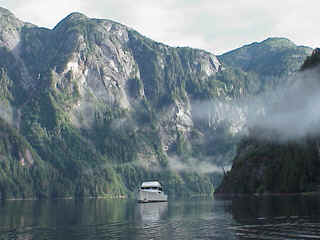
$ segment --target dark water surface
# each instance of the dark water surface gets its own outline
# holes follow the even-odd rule
[[[19,239],[27,240],[31,239],[48,240],[58,239],[65,240],[112,239],[212,239],[320,239],[320,196],[279,196],[277,197],[263,197],[239,198],[230,200],[206,199],[171,200],[167,203],[155,203],[139,204],[132,200],[117,200],[95,199],[71,200],[25,201],[7,201],[0,204],[0,239]]]

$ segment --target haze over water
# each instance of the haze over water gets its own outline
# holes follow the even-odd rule
[[[0,205],[0,239],[19,239],[76,240],[101,239],[210,239],[320,239],[320,196],[314,196],[308,197],[300,196],[282,197],[242,198],[230,200],[204,199],[171,200],[167,203],[158,203],[138,204],[133,200],[117,200],[95,199],[71,200],[32,201],[8,201]]]

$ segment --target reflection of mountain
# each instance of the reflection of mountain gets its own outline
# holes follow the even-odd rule
[[[320,225],[319,210],[319,196],[272,196],[260,198],[245,198],[233,199],[231,209],[233,217],[237,222],[236,226],[229,228],[236,231],[238,236],[241,236],[241,239],[319,239],[320,235],[319,229]]]
[[[142,221],[157,221],[161,219],[164,216],[168,209],[168,203],[166,202],[156,202],[158,203],[154,203],[140,204],[137,206],[139,219],[142,219]]]
[[[234,199],[232,200],[232,204],[229,209],[225,209],[231,212],[233,217],[238,223],[242,224],[246,224],[254,222],[258,220],[262,221],[267,221],[282,220],[284,221],[292,219],[293,217],[298,218],[304,218],[308,217],[320,220],[320,206],[319,204],[320,196],[316,195],[312,196],[295,196],[289,195],[287,196],[268,196],[259,198],[253,197],[246,197]]]

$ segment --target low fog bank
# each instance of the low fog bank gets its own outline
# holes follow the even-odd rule
[[[273,104],[265,105],[265,115],[259,115],[252,119],[248,118],[248,126],[251,128],[259,128],[271,132],[275,132],[277,136],[276,137],[278,141],[298,140],[307,136],[315,136],[320,134],[320,71],[315,69],[297,73],[293,78],[292,84],[286,88],[281,90],[282,94],[271,103]]]
[[[173,156],[169,157],[169,168],[172,170],[180,172],[195,172],[203,174],[216,173],[220,173],[222,174],[224,170],[229,170],[231,166],[228,166],[220,167],[207,161],[193,158],[181,159],[180,157],[176,156]]]
[[[193,119],[207,121],[208,127],[214,127],[225,122],[229,123],[229,133],[234,134],[244,133],[250,129],[261,129],[259,132],[270,133],[274,132],[277,135],[275,140],[280,141],[297,140],[303,137],[313,135],[320,135],[320,71],[315,69],[297,73],[288,80],[284,86],[279,86],[277,89],[269,91],[257,96],[234,100],[222,101],[217,100],[213,101],[197,102],[192,104]],[[270,134],[264,134],[255,137],[268,137],[270,140]]]
[[[20,110],[12,106],[10,103],[6,102],[0,100],[0,118],[6,122],[11,126],[16,128],[19,129],[20,125],[21,118],[21,114]]]
[[[0,115],[2,119],[9,123],[12,123],[13,122],[12,112],[9,108],[8,110],[8,107],[1,105],[1,101],[0,103]]]

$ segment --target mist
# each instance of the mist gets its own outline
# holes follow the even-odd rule
[[[11,109],[3,105],[2,104],[0,101],[0,114],[1,118],[5,120],[6,122],[11,123],[12,123],[13,120],[12,113]]]
[[[283,141],[298,140],[304,137],[320,135],[320,71],[316,69],[296,73],[287,80],[286,84],[257,96],[251,97],[246,97],[238,100],[196,102],[192,104],[193,119],[207,121],[208,127],[214,127],[225,122],[229,123],[229,132],[234,135],[247,132],[251,129],[260,129],[262,134],[254,137],[270,139],[270,133],[277,133],[273,140],[278,141]]]
[[[21,117],[21,111],[17,108],[13,106],[8,102],[2,101],[0,101],[0,118],[1,118],[13,127],[19,129],[20,125]]]
[[[283,141],[298,140],[307,136],[315,136],[320,134],[320,74],[318,70],[314,69],[303,72],[299,72],[292,77],[294,79],[289,82],[292,84],[284,89],[280,89],[282,94],[270,104],[264,104],[265,111],[265,115],[259,115],[252,119],[248,118],[248,126],[252,128],[260,128],[264,130],[276,132],[278,141]]]
[[[168,164],[169,162],[169,168],[174,171],[181,172],[195,172],[203,174],[214,173],[223,173],[223,171],[230,168],[229,166],[223,168],[204,160],[200,161],[200,160],[194,158],[182,159],[181,157],[175,156],[170,156],[169,159]]]

